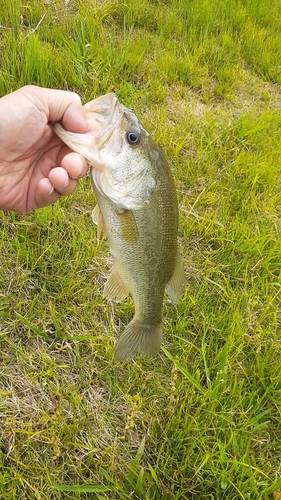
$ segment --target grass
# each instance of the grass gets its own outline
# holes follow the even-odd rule
[[[88,178],[83,179],[75,194],[54,205],[25,216],[0,212],[0,342],[0,415],[1,429],[0,466],[0,497],[6,500],[119,499],[278,499],[281,494],[281,410],[280,339],[281,289],[280,182],[281,120],[280,116],[281,2],[252,0],[134,1],[54,0],[47,6],[37,1],[3,0],[0,25],[0,90],[1,96],[27,83],[77,91],[84,101],[112,90],[132,108],[161,145],[171,163],[178,190],[180,213],[179,241],[189,282],[185,295],[175,310],[167,301],[164,305],[165,344],[157,359],[115,363],[113,359],[115,340],[133,314],[132,300],[113,305],[102,299],[102,290],[110,265],[107,243],[96,243],[96,230],[91,221],[91,211],[95,203]]]

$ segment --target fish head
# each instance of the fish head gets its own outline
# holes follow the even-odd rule
[[[89,128],[88,133],[80,134],[66,131],[60,123],[55,123],[54,129],[58,136],[74,151],[85,157],[91,166],[91,175],[94,186],[102,195],[108,197],[117,207],[128,210],[143,208],[148,205],[156,187],[159,158],[159,150],[150,135],[139,122],[135,114],[119,102],[114,93],[110,93],[93,100],[83,106],[84,112]]]

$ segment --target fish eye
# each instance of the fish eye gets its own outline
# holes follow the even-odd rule
[[[126,136],[129,143],[130,144],[134,145],[139,144],[141,136],[140,132],[135,130],[132,130],[127,132]]]

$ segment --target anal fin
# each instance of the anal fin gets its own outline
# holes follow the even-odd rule
[[[103,295],[105,297],[117,301],[115,302],[120,302],[124,300],[127,296],[129,294],[129,290],[123,282],[116,270],[114,267],[110,273],[104,288]]]
[[[186,278],[182,258],[180,254],[179,250],[177,250],[175,265],[174,271],[172,276],[166,286],[169,297],[173,304],[175,305],[179,300],[182,296],[186,287]]]

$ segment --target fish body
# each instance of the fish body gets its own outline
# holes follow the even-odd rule
[[[153,357],[158,353],[162,340],[162,307],[165,287],[174,305],[183,293],[186,284],[184,270],[177,244],[178,222],[178,207],[176,191],[171,171],[163,153],[140,123],[132,111],[120,104],[113,92],[94,100],[84,106],[85,115],[89,123],[90,131],[86,134],[75,134],[64,130],[60,124],[55,124],[55,131],[65,143],[88,159],[91,169],[92,182],[98,205],[93,212],[93,219],[107,236],[114,266],[105,285],[103,296],[121,302],[130,292],[133,298],[135,309],[134,318],[126,327],[117,344],[115,354],[116,360],[131,359],[139,349],[141,356]]]

